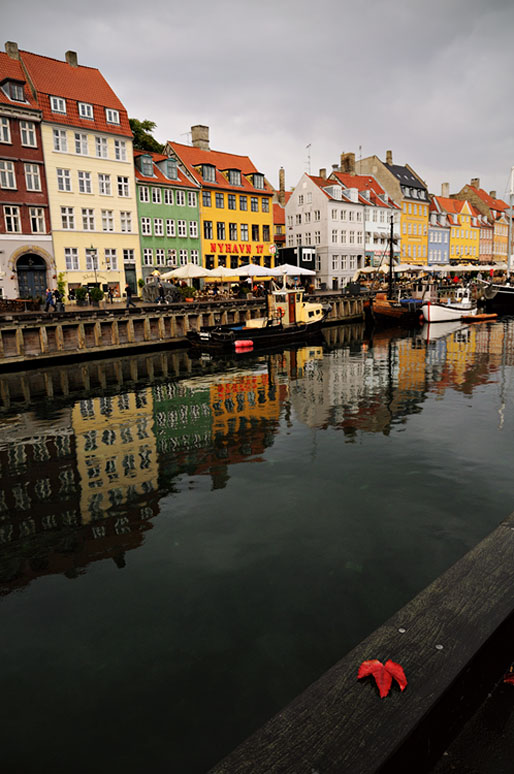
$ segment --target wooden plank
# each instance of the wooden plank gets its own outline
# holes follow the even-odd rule
[[[512,659],[512,643],[514,639],[514,518],[513,514],[477,546],[358,646],[212,770],[212,774],[292,774],[360,774],[427,771],[487,691],[491,680],[499,678]],[[355,679],[361,661],[374,658],[384,661],[391,659],[404,667],[409,682],[405,692],[394,689],[386,699],[380,699],[373,683]]]

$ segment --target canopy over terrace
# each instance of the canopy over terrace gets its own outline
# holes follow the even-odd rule
[[[167,280],[168,279],[191,279],[211,276],[211,270],[195,264],[189,263],[161,275],[161,279]]]

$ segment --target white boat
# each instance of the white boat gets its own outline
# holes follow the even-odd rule
[[[470,291],[466,288],[457,290],[454,297],[444,301],[442,300],[435,302],[427,301],[422,304],[421,309],[424,320],[431,323],[438,322],[446,322],[455,320],[459,320],[465,317],[477,315],[477,302],[471,298]]]

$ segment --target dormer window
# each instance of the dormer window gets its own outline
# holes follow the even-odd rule
[[[66,114],[66,102],[63,98],[52,96],[51,95],[50,100],[51,112],[57,113]]]
[[[151,156],[147,155],[140,156],[141,171],[144,177],[153,177],[153,161]]]
[[[177,163],[176,159],[172,158],[168,158],[166,162],[166,175],[169,179],[178,180],[178,170]]]
[[[202,167],[202,176],[205,182],[215,182],[216,177],[215,176],[215,168],[213,165],[204,164]]]
[[[241,174],[240,170],[234,169],[228,169],[228,182],[232,185],[237,186],[241,186]]]
[[[78,104],[79,116],[82,118],[92,120],[94,117],[93,107],[90,103],[79,102]]]
[[[264,189],[264,175],[258,173],[254,173],[253,176],[253,184],[255,188],[260,189]]]
[[[24,91],[24,86],[22,81],[18,82],[6,80],[2,85],[2,90],[7,97],[13,101],[26,102]]]
[[[109,123],[116,124],[120,125],[120,118],[119,111],[117,110],[111,109],[107,109],[106,107],[106,121]]]

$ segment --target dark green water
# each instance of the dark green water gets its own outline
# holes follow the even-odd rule
[[[190,360],[186,353],[165,353],[61,367],[18,375],[0,375],[0,676],[3,713],[0,735],[2,767],[5,772],[158,772],[203,773],[489,532],[514,508],[513,362],[514,320],[431,332],[363,334],[361,327],[329,330],[322,345],[218,363],[205,358]]]

